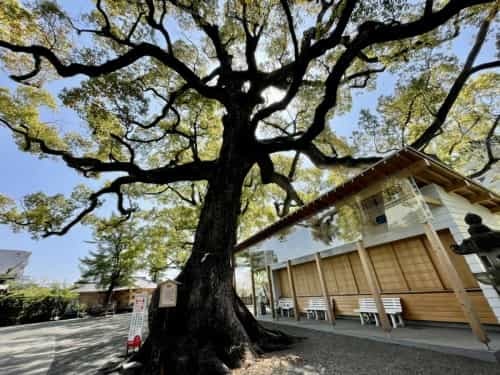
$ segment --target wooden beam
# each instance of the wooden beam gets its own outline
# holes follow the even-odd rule
[[[274,295],[273,280],[273,276],[271,267],[269,265],[266,267],[267,271],[267,275],[269,288],[270,296],[269,295],[270,301],[270,305],[272,314],[272,318],[275,319],[276,318],[276,314],[274,302]]]
[[[320,253],[319,252],[315,254],[315,256],[316,266],[321,287],[323,296],[325,300],[327,307],[326,316],[327,314],[327,320],[330,322],[334,323],[335,319],[335,314],[330,301],[328,293],[327,286],[324,275],[324,271],[323,271]]]
[[[489,193],[485,193],[487,194],[479,194],[475,197],[471,199],[470,198],[470,203],[473,204],[478,204],[489,201],[493,201],[495,197],[491,194]]]
[[[445,177],[445,175],[435,171],[431,169],[431,167],[425,170],[425,172],[429,175],[436,179],[441,181],[445,183],[443,184],[449,185],[453,181],[449,179],[451,178]]]
[[[374,269],[367,252],[361,239],[357,243],[357,248],[358,252],[365,274],[368,283],[377,308],[378,313],[382,327],[386,332],[390,332],[392,328],[387,315],[381,298],[381,294],[380,289],[377,283]]]
[[[420,175],[413,175],[414,179],[418,181],[422,182],[428,185],[430,185],[434,183],[431,179],[423,177],[423,176],[419,174]]]
[[[287,260],[287,270],[290,287],[292,293],[292,297],[294,305],[294,313],[296,321],[300,320],[299,311],[295,287],[292,270],[291,260]]]
[[[392,175],[393,176],[402,178],[412,176],[427,168],[431,165],[430,161],[423,159],[424,160],[419,160],[406,167],[401,171],[397,173]]]
[[[257,303],[256,299],[255,284],[254,271],[255,270],[251,269],[251,280],[252,298],[253,311],[255,318],[257,315]]]
[[[442,206],[443,205],[441,200],[436,198],[431,197],[426,195],[423,195],[423,198],[426,203],[430,205],[438,206]]]
[[[442,270],[451,284],[455,294],[467,320],[478,340],[486,345],[490,341],[480,322],[479,317],[473,306],[472,302],[467,293],[460,277],[452,261],[439,236],[432,225],[429,223],[425,223],[424,226],[425,233],[433,251],[436,253],[438,261],[440,262]]]
[[[463,189],[463,188],[471,186],[470,182],[464,179],[462,179],[450,185],[444,187],[444,189],[448,192],[455,192],[455,191]]]

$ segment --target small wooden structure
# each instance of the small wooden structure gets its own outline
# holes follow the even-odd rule
[[[296,319],[305,314],[311,298],[322,297],[329,303],[327,319],[333,321],[336,316],[356,316],[360,298],[374,298],[382,328],[388,331],[393,327],[384,311],[383,298],[400,298],[404,320],[468,323],[480,341],[489,342],[481,324],[500,324],[500,296],[491,286],[478,283],[473,274],[485,270],[476,254],[463,256],[453,253],[451,246],[462,241],[467,235],[467,229],[463,221],[466,212],[473,212],[481,216],[490,227],[500,229],[500,196],[421,153],[410,148],[406,148],[389,156],[346,182],[238,244],[234,252],[267,248],[277,253],[278,261],[269,266],[273,288],[273,299],[290,298],[295,302]]]
[[[136,278],[131,286],[127,286],[113,288],[112,303],[114,304],[117,311],[131,310],[134,302],[135,295],[145,293],[151,296],[156,288],[157,284],[143,278]],[[98,305],[103,306],[105,305],[106,301],[107,288],[102,287],[95,283],[79,283],[74,291],[79,294],[79,303],[84,304],[91,308]]]

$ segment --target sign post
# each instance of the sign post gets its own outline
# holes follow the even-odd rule
[[[177,300],[177,287],[179,283],[173,280],[167,280],[159,285],[160,290],[158,307],[161,308],[175,307]]]
[[[129,348],[136,352],[140,347],[142,343],[143,329],[145,318],[147,311],[147,294],[136,294],[134,297],[134,302],[127,341],[127,355],[129,351]]]

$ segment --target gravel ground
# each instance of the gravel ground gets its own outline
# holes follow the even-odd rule
[[[276,328],[292,335],[306,337],[304,341],[298,343],[288,350],[268,354],[259,360],[249,368],[234,371],[234,375],[283,375],[287,374],[326,375],[340,374],[344,375],[385,374],[420,374],[453,375],[457,374],[472,375],[500,375],[500,365],[458,356],[444,354],[427,350],[406,347],[363,339],[314,331],[293,327],[277,326],[266,323],[270,328]]]

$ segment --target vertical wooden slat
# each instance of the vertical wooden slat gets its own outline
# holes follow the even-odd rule
[[[434,261],[433,257],[430,253],[430,249],[426,246],[426,242],[424,241],[423,237],[419,237],[422,245],[432,265],[434,271],[440,284],[441,289],[445,291],[445,285],[438,268]]]
[[[255,270],[251,269],[251,282],[252,296],[252,300],[253,310],[254,316],[257,316],[257,304],[256,299],[255,284],[254,271]]]
[[[478,340],[486,345],[490,341],[480,322],[478,315],[474,308],[471,300],[467,294],[462,281],[454,265],[439,236],[432,225],[429,223],[425,223],[424,228],[427,238],[441,265],[442,269],[446,274],[447,279],[449,280],[454,291],[457,299],[472,329]]]
[[[272,270],[270,266],[269,265],[265,268],[267,268],[267,272],[268,282],[270,294],[270,305],[272,314],[272,318],[275,319],[276,317],[275,307],[274,302],[274,296],[273,279]]]
[[[390,247],[397,266],[397,270],[401,278],[404,282],[406,290],[411,290],[411,288],[404,274],[402,267],[395,249],[394,250],[394,246],[391,244],[389,244]]]
[[[357,243],[357,248],[360,258],[365,274],[368,283],[373,297],[375,301],[378,313],[382,327],[386,332],[390,332],[392,328],[387,315],[381,298],[379,285],[377,284],[375,272],[372,263],[371,263],[367,252],[362,241],[360,239]]]
[[[348,267],[352,276],[354,282],[355,290],[356,294],[360,294],[360,292],[357,280],[356,279],[349,255],[348,254],[346,255]]]
[[[334,308],[333,310],[332,307],[331,302],[328,295],[328,293],[327,286],[325,280],[322,265],[320,253],[316,253],[315,255],[316,265],[322,292],[324,298],[327,306],[327,317],[328,321],[333,322],[334,322],[335,318]]]
[[[295,286],[292,271],[292,267],[291,262],[289,259],[287,262],[287,268],[289,283],[291,289],[293,302],[294,304],[294,312],[295,318],[296,320],[300,320],[298,303],[297,298]]]

